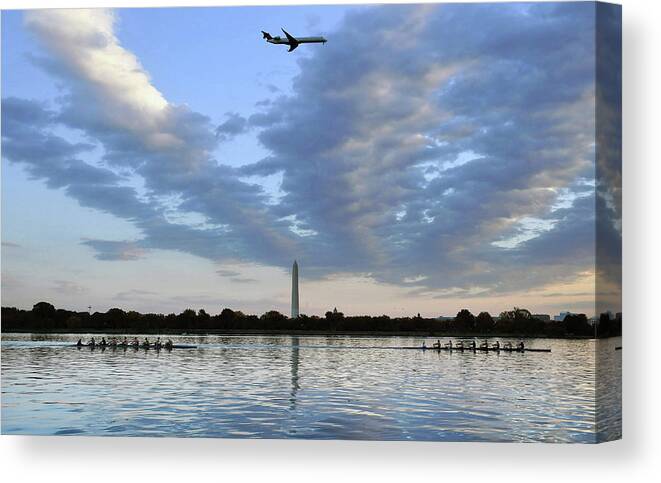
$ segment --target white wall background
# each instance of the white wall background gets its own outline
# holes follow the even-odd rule
[[[658,316],[659,284],[656,275],[659,271],[661,180],[659,140],[661,133],[659,118],[661,75],[658,59],[661,55],[661,3],[653,0],[623,0],[624,74],[624,234],[625,279],[624,310],[626,314],[624,364],[624,441],[597,446],[521,444],[325,442],[118,438],[38,437],[0,436],[0,476],[5,481],[29,481],[68,482],[87,477],[99,483],[126,479],[151,479],[157,481],[287,481],[307,479],[322,482],[344,479],[356,480],[409,481],[416,479],[441,481],[468,476],[466,480],[510,481],[512,477],[539,482],[597,480],[604,482],[650,480],[661,472],[659,413],[661,409],[657,352],[661,322]],[[121,0],[90,1],[0,0],[0,8],[99,6],[173,6],[185,4],[182,0],[139,1]],[[194,0],[193,5],[249,4],[349,3],[330,0],[228,0]]]

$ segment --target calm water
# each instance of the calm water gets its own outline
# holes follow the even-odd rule
[[[618,338],[598,342],[540,339],[527,341],[527,347],[552,348],[552,353],[440,353],[396,348],[421,345],[422,338],[390,337],[379,338],[347,337],[230,336],[176,337],[175,343],[197,344],[199,349],[166,351],[78,349],[70,346],[79,335],[2,335],[2,434],[88,435],[403,440],[593,442],[621,436],[621,351],[614,350],[622,341]],[[599,388],[599,406],[595,403],[595,388]]]

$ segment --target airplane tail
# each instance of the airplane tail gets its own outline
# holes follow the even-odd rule
[[[268,32],[262,31],[261,31],[263,35],[263,39],[270,40],[272,39],[272,37]]]

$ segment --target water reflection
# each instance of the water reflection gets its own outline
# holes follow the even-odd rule
[[[296,396],[299,389],[299,377],[298,373],[299,369],[299,365],[300,349],[299,350],[300,342],[299,337],[291,337],[291,346],[292,350],[291,355],[291,396],[290,400],[291,404],[290,408],[292,411],[296,409]]]
[[[177,338],[177,342],[198,345],[198,350],[155,351],[72,347],[79,336],[59,335],[42,336],[14,335],[2,338],[2,431],[6,434],[57,434],[343,439],[467,441],[527,441],[588,442],[617,438],[621,433],[621,351],[614,351],[621,339],[602,341],[528,340],[528,347],[550,347],[553,353],[440,353],[397,349],[421,344],[417,338],[237,336]]]

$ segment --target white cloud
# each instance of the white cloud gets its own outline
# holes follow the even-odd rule
[[[300,61],[301,70],[288,95],[280,94],[253,116],[228,115],[219,132],[206,116],[166,101],[133,54],[120,45],[114,33],[115,16],[109,11],[37,11],[26,14],[26,23],[43,41],[68,89],[60,111],[34,110],[47,120],[39,123],[14,122],[6,151],[13,160],[30,163],[32,171],[85,204],[132,221],[145,236],[133,242],[138,250],[163,249],[183,251],[214,260],[237,259],[284,267],[294,258],[301,259],[310,278],[341,272],[371,273],[375,280],[398,284],[413,280],[438,293],[472,295],[525,289],[575,277],[594,262],[594,238],[587,229],[595,214],[589,187],[579,185],[594,175],[594,13],[588,4],[536,4],[523,11],[515,5],[474,5],[369,7],[348,15],[331,43]],[[238,168],[221,165],[209,155],[221,137],[229,138],[253,128],[269,154],[263,161]],[[49,152],[60,161],[91,147],[67,143],[53,135],[48,124],[60,122],[79,129],[104,148],[104,160],[112,170],[91,170],[79,163],[45,166],[42,153]],[[616,193],[602,197],[611,211],[618,210]],[[117,167],[127,170],[139,183],[118,176]],[[20,117],[19,102],[13,102],[11,114]],[[118,247],[97,242],[96,248]]]

